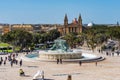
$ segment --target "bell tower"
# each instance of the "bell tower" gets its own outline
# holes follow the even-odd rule
[[[67,14],[65,14],[64,21],[64,26],[66,27],[68,25],[68,21]]]
[[[78,24],[80,28],[79,29],[81,33],[82,31],[82,21],[81,14],[79,14],[78,20]]]
[[[78,24],[81,25],[82,25],[82,19],[80,13],[78,19]]]

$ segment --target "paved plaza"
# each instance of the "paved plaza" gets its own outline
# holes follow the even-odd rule
[[[45,75],[45,80],[67,80],[67,78],[68,74],[72,75],[72,80],[120,80],[120,56],[115,55],[114,57],[110,56],[107,56],[103,54],[97,53],[93,53],[95,54],[103,56],[107,59],[103,61],[97,63],[97,67],[95,63],[96,62],[88,63],[82,63],[81,67],[79,64],[80,63],[64,63],[63,61],[63,64],[56,64],[56,62],[42,62],[38,61],[34,62],[26,61],[23,60],[23,66],[21,67],[19,65],[15,65],[15,63],[12,68],[7,60],[7,63],[4,67],[3,63],[0,67],[0,80],[32,80],[33,76],[35,75],[38,70],[43,70]],[[19,69],[22,68],[24,71],[26,75],[25,77],[20,77],[19,74]]]

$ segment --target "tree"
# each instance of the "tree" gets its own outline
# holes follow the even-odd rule
[[[21,49],[30,47],[31,43],[32,45],[33,38],[32,34],[23,30],[15,30],[10,32],[9,32],[3,35],[2,37],[2,41],[8,43],[9,43],[15,46],[20,46],[21,48]]]
[[[75,35],[72,33],[65,35],[64,38],[67,42],[70,47],[73,48],[74,41],[75,39]]]

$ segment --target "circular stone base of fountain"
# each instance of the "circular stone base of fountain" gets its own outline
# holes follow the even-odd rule
[[[77,59],[62,59],[63,62],[79,62],[79,61],[82,61],[82,62],[96,62],[96,61],[101,61],[104,60],[105,58],[100,56],[97,56],[93,54],[89,54],[89,53],[82,53],[81,57]],[[36,62],[36,61],[40,61],[40,62],[56,62],[56,59],[53,59],[53,57],[50,57],[50,59],[48,59],[47,57],[46,58],[40,57],[39,56],[38,57],[32,57],[31,59],[30,57],[27,56],[21,56],[21,59],[25,61]],[[34,55],[34,54],[29,54],[29,55]],[[42,55],[43,56],[43,55]],[[52,59],[51,59],[52,58]]]
[[[46,51],[40,51],[40,53],[39,58],[42,59],[48,59],[52,60],[53,58],[53,60],[60,59],[78,59],[82,58],[82,52],[81,51],[77,52],[62,52],[54,51],[50,51],[44,52]]]

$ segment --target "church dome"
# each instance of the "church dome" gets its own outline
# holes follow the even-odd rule
[[[91,27],[94,25],[91,21],[91,23],[87,23],[89,24],[86,26]]]

